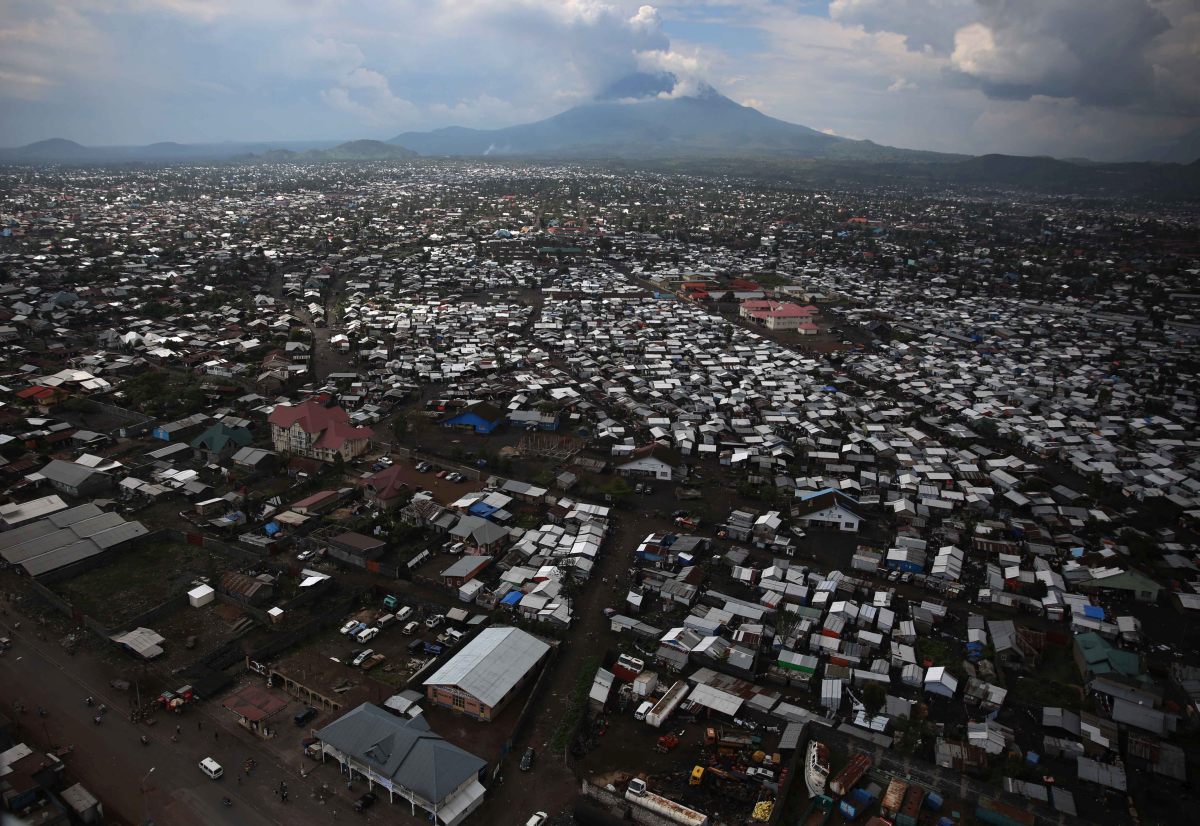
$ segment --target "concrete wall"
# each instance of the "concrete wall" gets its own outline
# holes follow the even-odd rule
[[[678,826],[675,822],[643,807],[634,805],[625,799],[623,793],[614,793],[590,783],[585,779],[582,783],[581,791],[583,795],[599,802],[607,809],[614,812],[618,817],[622,817],[628,811],[630,821],[647,826]]]

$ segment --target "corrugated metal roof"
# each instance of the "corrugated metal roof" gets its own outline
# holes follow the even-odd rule
[[[780,740],[779,747],[780,750],[795,750],[799,745],[800,738],[804,730],[804,724],[799,722],[789,722],[785,728]]]
[[[484,630],[423,684],[428,685],[441,685],[452,686],[469,694],[489,706],[499,703],[509,692],[549,650],[548,644],[519,629],[508,627],[497,627]]]
[[[1121,791],[1127,791],[1125,769],[1109,764],[1103,764],[1081,755],[1077,760],[1078,775],[1080,779],[1092,782]]]
[[[485,761],[446,741],[431,731],[422,717],[407,720],[399,718],[370,703],[357,707],[315,733],[323,743],[362,762],[377,774],[431,802],[439,803],[474,776],[486,765]]]
[[[735,716],[744,702],[742,698],[705,684],[696,685],[690,695],[690,700],[729,716]]]
[[[22,565],[30,576],[36,577],[65,566],[70,565],[101,553],[101,549],[91,539],[78,541],[66,546],[56,548],[31,559],[26,560]]]

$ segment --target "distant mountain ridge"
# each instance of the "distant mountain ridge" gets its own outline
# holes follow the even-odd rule
[[[430,156],[539,156],[581,159],[695,157],[774,156],[800,158],[832,158],[869,161],[952,162],[969,156],[885,147],[869,141],[851,140],[773,118],[724,96],[710,86],[700,85],[692,94],[673,96],[675,78],[666,73],[659,75],[634,75],[612,84],[593,101],[536,122],[491,130],[450,127],[430,131],[401,133],[388,141]]]
[[[317,150],[325,150],[335,146],[336,141],[297,141],[251,143],[183,144],[172,142],[160,142],[142,146],[87,146],[62,138],[53,138],[14,148],[0,148],[0,163],[45,163],[80,164],[205,161],[221,161],[279,149],[296,153]]]
[[[236,156],[230,159],[239,162],[303,162],[348,161],[401,160],[416,158],[418,154],[410,149],[376,140],[354,140],[326,149],[318,149],[300,152],[283,149],[274,149],[258,154],[249,154]]]
[[[1086,160],[998,155],[970,156],[898,148],[833,135],[774,118],[732,100],[705,83],[681,84],[672,73],[640,73],[617,79],[591,101],[539,121],[496,129],[476,129],[454,126],[423,132],[405,132],[387,141],[184,144],[162,142],[140,147],[88,147],[60,137],[0,151],[0,163],[60,164],[203,162],[274,163],[399,160],[429,156],[598,162],[610,168],[655,168],[700,174],[714,172],[805,185],[891,185],[942,188],[949,186],[1025,190],[1106,197],[1162,197],[1200,201],[1200,132],[1190,133],[1151,153],[1155,162],[1104,163]]]

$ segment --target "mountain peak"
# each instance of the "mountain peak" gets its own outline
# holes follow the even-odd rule
[[[34,152],[34,153],[50,151],[56,152],[85,150],[84,146],[72,140],[61,138],[51,138],[28,144],[19,148],[23,151]]]
[[[613,82],[594,97],[595,101],[600,103],[613,102],[639,101],[666,97],[687,97],[705,100],[722,100],[727,99],[708,83],[700,82],[691,85],[691,89],[681,82],[675,74],[666,71],[654,73],[648,72],[638,72],[627,75]]]
[[[594,97],[597,102],[605,102],[656,97],[662,94],[668,94],[673,91],[678,81],[675,75],[669,72],[650,73],[646,72],[637,72],[620,78],[612,83]]]

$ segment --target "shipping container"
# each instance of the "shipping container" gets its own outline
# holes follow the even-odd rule
[[[918,821],[925,796],[925,792],[923,788],[914,784],[909,786],[895,820],[896,826],[917,826]]]
[[[843,818],[850,822],[856,820],[876,803],[880,790],[877,784],[870,784],[869,786],[855,789],[841,801],[838,808]]]
[[[994,826],[1034,826],[1036,820],[1032,814],[997,800],[981,798],[976,810],[976,817],[980,822]]]
[[[850,761],[834,778],[830,784],[830,789],[833,794],[841,796],[846,794],[857,784],[872,765],[872,759],[866,754],[857,752]]]
[[[909,785],[898,778],[893,778],[888,785],[881,804],[881,813],[886,817],[893,817],[899,812]]]

